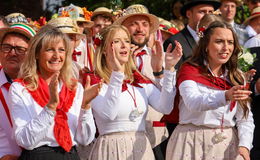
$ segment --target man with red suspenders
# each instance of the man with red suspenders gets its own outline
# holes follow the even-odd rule
[[[32,28],[25,24],[20,23],[18,24],[13,24],[9,27],[4,28],[0,29],[0,60],[2,67],[0,71],[0,119],[0,160],[16,160],[20,154],[21,149],[16,143],[12,135],[13,135],[11,118],[8,106],[9,101],[8,100],[8,94],[9,88],[13,80],[17,78],[20,67],[23,60],[27,52],[28,48],[28,43],[31,37],[35,36],[35,32]]]

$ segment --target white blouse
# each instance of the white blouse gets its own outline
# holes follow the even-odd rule
[[[173,104],[176,91],[174,86],[175,80],[174,72],[165,71],[165,77],[163,81],[163,85],[161,93],[154,84],[139,84],[144,88],[137,87],[127,84],[128,91],[122,92],[122,85],[124,78],[124,74],[121,72],[112,72],[109,85],[104,83],[99,94],[92,102],[93,114],[95,118],[97,127],[101,135],[115,132],[132,131],[145,131],[145,119],[146,117],[148,104],[152,106],[156,110],[160,112],[165,114],[169,114],[173,108]],[[130,120],[130,116],[131,112],[135,109],[134,101],[132,97],[135,95],[138,110],[142,112],[139,117],[134,120]]]
[[[11,86],[9,94],[10,98],[11,115],[13,120],[15,136],[17,143],[22,147],[29,150],[45,145],[53,147],[59,146],[55,139],[53,131],[54,129],[54,119],[55,113],[46,107],[41,107],[33,98],[24,86],[17,82],[14,82]],[[95,126],[91,109],[87,110],[81,109],[81,105],[84,91],[82,86],[78,83],[76,94],[72,105],[70,109],[67,114],[68,118],[68,124],[70,129],[70,133],[72,141],[72,145],[76,145],[78,143],[85,145],[89,144],[94,138],[96,129]],[[62,83],[59,83],[58,88],[59,93],[62,87]]]
[[[180,92],[179,115],[179,124],[193,124],[197,126],[206,126],[212,128],[219,128],[221,124],[221,120],[224,114],[224,121],[223,126],[228,127],[233,127],[236,125],[238,130],[239,146],[243,146],[248,148],[250,150],[252,147],[253,133],[254,129],[254,125],[251,110],[246,120],[243,116],[243,111],[238,102],[231,112],[230,110],[230,101],[226,101],[225,94],[225,90],[220,90],[212,88],[196,82],[192,80],[185,80],[180,84],[179,88]]]

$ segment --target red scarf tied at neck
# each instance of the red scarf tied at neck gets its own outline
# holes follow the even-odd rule
[[[169,123],[178,123],[179,121],[179,96],[180,98],[179,90],[179,86],[183,81],[188,80],[192,80],[198,83],[217,89],[222,90],[227,90],[231,88],[232,86],[229,82],[221,78],[217,77],[208,77],[204,75],[202,75],[201,70],[202,70],[201,67],[197,67],[192,65],[188,63],[184,63],[186,64],[183,64],[178,73],[178,75],[176,85],[177,91],[174,102],[174,108],[170,114],[168,115],[164,115],[161,121]],[[232,101],[230,105],[230,111],[232,111],[235,106],[236,102],[234,101]]]
[[[152,81],[148,79],[145,79],[139,72],[135,71],[133,71],[133,74],[134,80],[131,84],[130,81],[131,80],[124,80],[122,86],[122,92],[123,92],[127,90],[127,83],[132,85],[133,86],[141,88],[144,88],[139,84],[147,84],[152,83]],[[85,85],[86,81],[86,76],[90,76],[91,81],[91,85],[93,85],[99,83],[101,80],[101,78],[97,75],[92,72],[88,73],[86,73],[83,80],[83,85]]]
[[[64,83],[59,94],[59,103],[57,107],[56,114],[54,120],[55,121],[54,128],[54,136],[57,142],[65,151],[69,152],[72,146],[72,140],[70,134],[70,130],[68,124],[68,120],[67,113],[71,107],[76,93],[76,89],[72,90],[70,90]],[[48,85],[43,78],[39,76],[38,83],[38,87],[36,90],[32,91],[27,88],[27,90],[31,95],[36,102],[42,107],[45,107],[48,103],[50,98]],[[26,83],[24,83],[23,79],[17,79],[16,81],[20,83],[25,87]]]

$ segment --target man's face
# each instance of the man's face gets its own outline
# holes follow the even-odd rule
[[[5,28],[6,27],[4,23],[2,23],[4,22],[0,20],[0,28]]]
[[[22,63],[25,56],[27,52],[28,44],[28,40],[24,37],[20,35],[10,34],[8,34],[3,40],[3,41],[0,47],[0,56],[1,64],[3,68],[7,74],[11,77],[13,75],[9,75],[8,73],[14,73],[19,71],[21,63]],[[16,47],[15,49],[11,47]],[[10,50],[10,52],[7,51]],[[9,49],[12,48],[11,50]]]
[[[123,23],[123,24],[126,28],[127,26],[128,31],[130,32],[131,38],[132,43],[140,47],[143,47],[148,42],[150,34],[150,25],[148,17],[144,16],[134,16],[127,18]]]
[[[188,23],[190,27],[194,30],[195,30],[198,23],[202,17],[206,14],[213,13],[214,11],[214,9],[212,5],[206,4],[199,4],[201,5],[197,5],[193,7],[186,11],[186,15],[188,18]]]
[[[94,26],[92,28],[93,36],[94,36],[102,30],[100,29],[102,29],[112,24],[112,23],[113,22],[108,19],[101,16],[97,16],[94,20],[93,23],[94,21]]]
[[[223,1],[220,8],[221,13],[224,20],[228,22],[232,22],[234,19],[236,12],[236,3],[232,1],[230,1],[226,0],[228,1]]]

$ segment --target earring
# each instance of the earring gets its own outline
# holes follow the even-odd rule
[[[207,47],[205,50],[206,54],[208,51]]]

